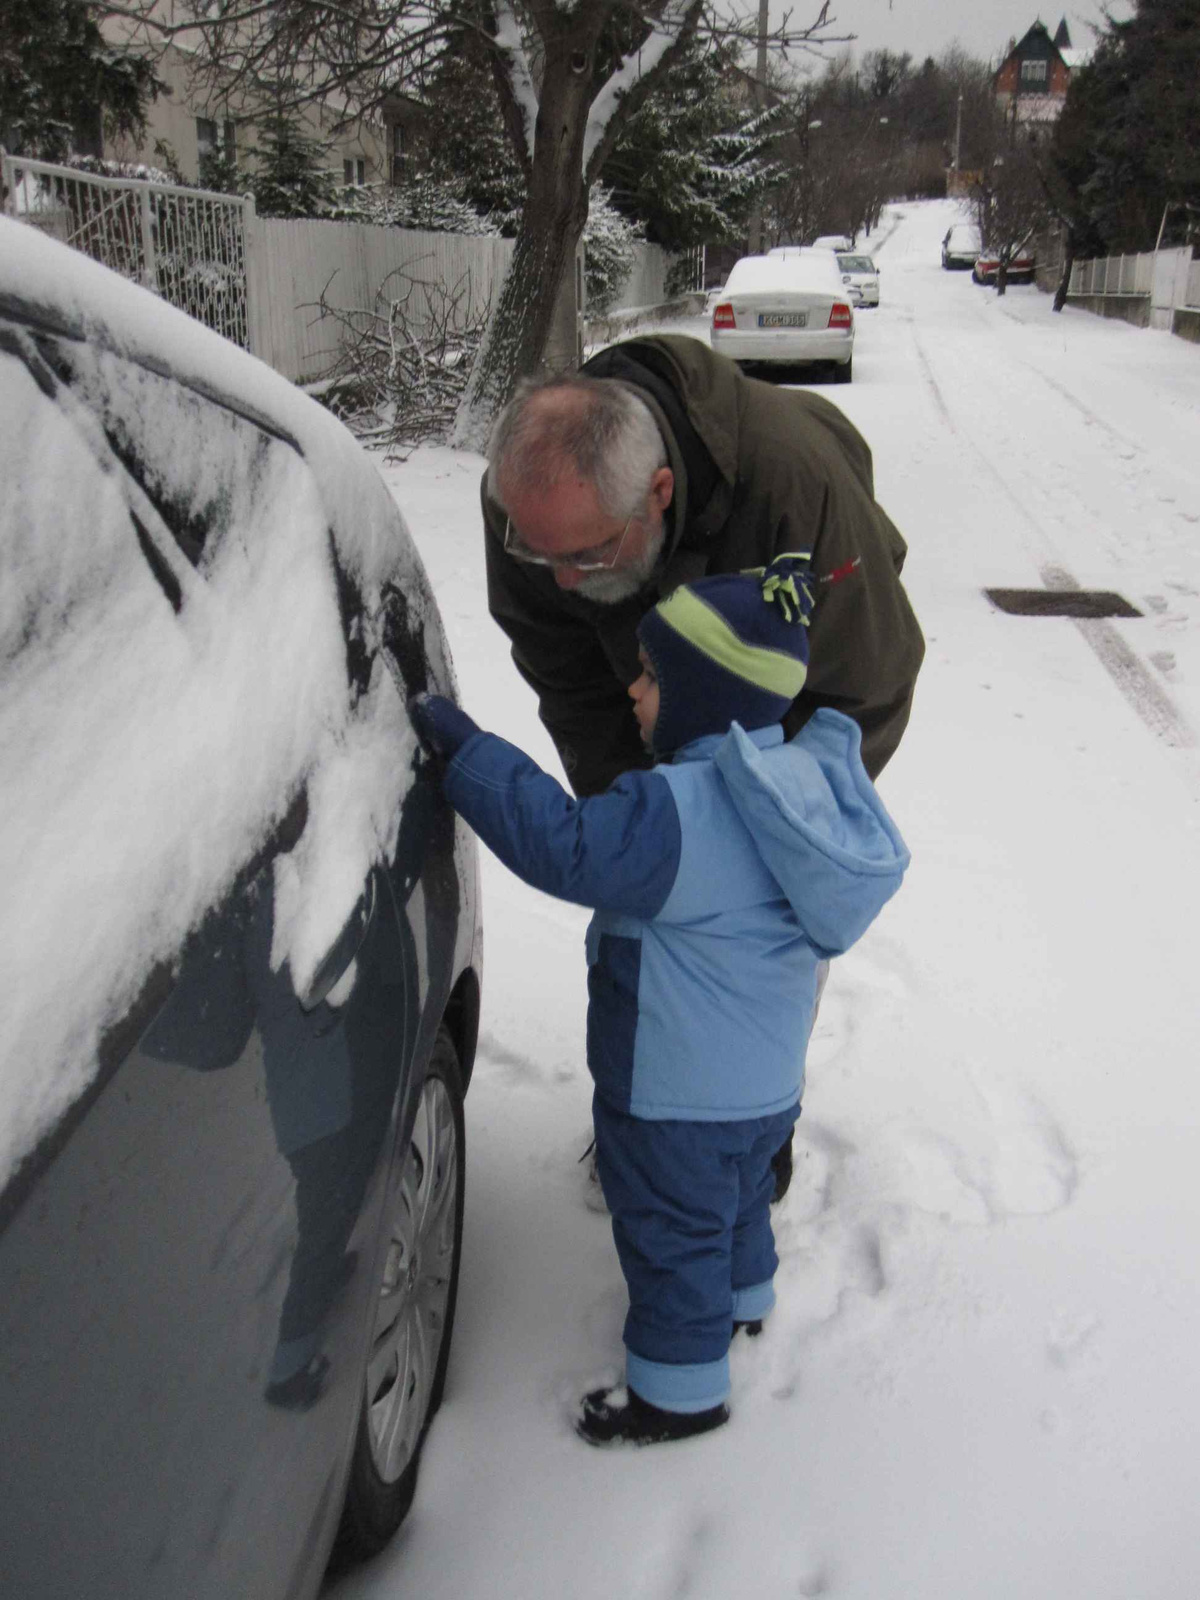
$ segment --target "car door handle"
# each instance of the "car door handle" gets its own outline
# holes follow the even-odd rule
[[[311,981],[303,993],[298,998],[302,1009],[307,1012],[312,1011],[325,1000],[348,970],[361,949],[374,914],[377,902],[376,871],[372,869],[363,892],[341,932],[327,954],[318,965]]]

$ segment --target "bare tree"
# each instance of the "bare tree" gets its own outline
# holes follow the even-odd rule
[[[1024,129],[1010,116],[999,116],[997,122],[993,155],[983,170],[972,196],[983,241],[997,253],[998,265],[996,284],[998,296],[1006,292],[1009,263],[1015,253],[1046,223],[1050,210],[1046,188],[1037,158],[1038,129]]]
[[[587,213],[589,189],[623,129],[697,30],[758,50],[762,42],[754,0],[401,0],[183,0],[192,10],[180,21],[160,18],[157,0],[99,0],[111,14],[124,16],[138,37],[186,43],[207,82],[248,105],[281,84],[296,105],[318,101],[352,114],[372,114],[401,84],[419,83],[467,28],[475,31],[488,49],[508,134],[526,180],[525,203],[513,259],[459,413],[456,442],[477,447],[519,376],[574,360],[574,258]],[[822,0],[813,20],[795,26],[790,12],[765,37],[771,51],[784,52],[833,43],[830,0]]]

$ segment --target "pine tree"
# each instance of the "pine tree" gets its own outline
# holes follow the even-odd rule
[[[492,217],[506,236],[516,236],[525,195],[524,177],[503,124],[503,117],[488,53],[473,30],[456,37],[426,91],[427,118],[423,134],[426,170],[432,179],[452,187],[477,213]]]
[[[100,156],[102,122],[115,133],[139,135],[144,131],[146,106],[168,90],[146,58],[108,45],[84,0],[4,0],[0,8],[0,143],[16,153],[58,162],[73,151]]]
[[[338,187],[327,167],[329,145],[312,136],[295,113],[278,111],[258,125],[259,142],[249,152],[256,162],[248,180],[260,216],[281,218],[326,217],[337,203]]]
[[[768,150],[779,125],[780,111],[772,111],[764,123],[761,112],[740,102],[731,84],[732,53],[695,46],[667,73],[644,107],[631,119],[602,171],[602,182],[611,187],[614,204],[627,215],[644,223],[648,239],[675,253],[699,245],[731,242],[742,236],[749,211],[769,181],[772,172]]]
[[[1098,233],[1111,253],[1153,248],[1166,206],[1200,208],[1200,10],[1195,0],[1138,0],[1135,15],[1125,22],[1110,21],[1091,61],[1073,77],[1054,145],[1057,170],[1067,186],[1080,218]]]

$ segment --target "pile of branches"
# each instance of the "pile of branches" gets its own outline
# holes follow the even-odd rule
[[[403,459],[418,444],[447,441],[491,312],[491,300],[476,302],[468,272],[453,284],[415,276],[406,268],[393,270],[379,287],[372,308],[343,308],[330,303],[328,282],[315,309],[339,329],[337,358],[326,377],[312,391],[364,444],[385,450],[387,459]]]

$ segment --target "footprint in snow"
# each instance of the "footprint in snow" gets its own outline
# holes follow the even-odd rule
[[[977,1091],[989,1117],[986,1124],[976,1135],[971,1148],[938,1130],[911,1127],[903,1137],[909,1172],[905,1197],[919,1209],[959,1225],[990,1225],[1012,1217],[1052,1214],[1072,1202],[1078,1183],[1078,1162],[1059,1124],[1035,1096],[1015,1086],[976,1081]]]

